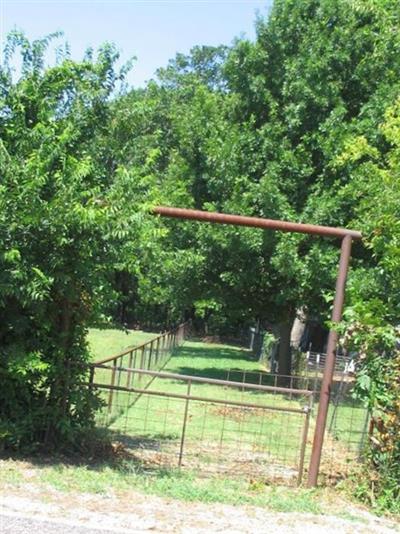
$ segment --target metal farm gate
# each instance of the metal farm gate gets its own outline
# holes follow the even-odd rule
[[[269,482],[295,485],[302,483],[313,394],[310,390],[302,389],[293,389],[192,376],[135,368],[94,365],[91,386],[96,389],[106,402],[97,423],[112,430],[114,439],[122,443],[133,459],[143,468],[152,469],[163,467],[187,469],[196,473],[221,474],[232,476],[249,476]],[[206,384],[213,396],[203,394],[202,389]],[[113,376],[119,376],[118,384],[111,385]]]

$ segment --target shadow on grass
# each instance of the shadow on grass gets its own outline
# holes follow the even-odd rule
[[[28,462],[39,469],[52,468],[58,469],[71,468],[82,468],[99,473],[107,469],[111,469],[123,474],[134,474],[163,476],[175,471],[174,467],[164,465],[146,464],[140,456],[142,450],[159,451],[163,442],[178,442],[179,435],[173,434],[159,434],[128,436],[115,431],[96,428],[90,440],[88,440],[86,450],[65,452],[47,451],[41,451],[30,453],[3,451],[0,455],[0,460],[7,460]]]
[[[216,345],[197,347],[185,345],[175,350],[174,357],[202,358],[211,359],[230,359],[238,361],[254,361],[254,359],[251,352],[242,348],[230,348],[224,345],[218,346]]]

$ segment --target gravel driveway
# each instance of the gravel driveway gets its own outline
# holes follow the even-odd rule
[[[197,533],[261,534],[265,533],[312,534],[331,532],[338,534],[391,534],[400,530],[396,524],[359,509],[349,510],[346,518],[327,515],[320,515],[293,513],[278,513],[251,506],[236,506],[217,504],[189,503],[131,492],[128,498],[112,494],[108,496],[88,494],[72,495],[54,491],[41,494],[33,489],[27,495],[26,488],[21,492],[0,494],[0,532],[6,534],[30,533],[63,534],[75,533],[90,534],[118,532],[144,533],[148,532],[190,534]]]

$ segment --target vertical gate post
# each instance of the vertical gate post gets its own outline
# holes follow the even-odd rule
[[[131,371],[133,359],[133,350],[131,350],[129,354],[129,359],[127,376],[126,387],[128,387],[129,388],[131,384],[131,376],[132,372]]]
[[[116,372],[117,363],[117,359],[116,358],[113,360],[112,367],[111,382],[111,386],[109,394],[108,405],[108,411],[110,414],[112,409],[113,395],[114,392],[113,388],[115,384]]]
[[[191,387],[192,381],[190,380],[189,379],[188,384],[186,396],[185,407],[183,423],[181,438],[180,447],[179,457],[178,462],[178,466],[181,467],[182,463],[183,456],[183,452],[185,440],[187,423],[188,415],[189,403],[190,399]]]
[[[158,337],[156,343],[155,359],[156,365],[156,369],[158,368],[159,354],[160,337]]]
[[[302,439],[301,443],[299,464],[299,468],[297,481],[297,485],[300,486],[302,482],[303,473],[304,469],[304,464],[305,456],[309,427],[312,405],[311,407],[312,401],[312,397],[310,397],[309,402],[305,409],[305,419],[303,425]]]
[[[317,416],[308,476],[308,487],[313,487],[317,485],[318,476],[325,430],[327,419],[331,388],[334,373],[338,334],[334,326],[341,321],[343,308],[346,282],[351,252],[352,239],[351,235],[346,235],[342,240],[339,268],[336,284],[336,290],[331,319],[332,323],[328,339],[326,360],[321,387],[318,411]]]

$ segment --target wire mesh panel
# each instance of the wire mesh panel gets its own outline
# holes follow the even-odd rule
[[[348,475],[363,458],[367,441],[370,415],[366,407],[357,399],[353,398],[352,393],[354,381],[338,385],[333,393],[331,403],[329,407],[324,449],[324,453],[321,464],[321,474],[325,481],[334,483]]]
[[[308,374],[302,375],[298,374],[284,375],[279,373],[264,371],[256,371],[248,370],[244,371],[239,369],[228,369],[226,375],[226,379],[238,382],[272,386],[277,387],[283,384],[289,389],[303,389],[314,392],[319,390],[319,385],[321,381],[321,378]]]
[[[109,414],[115,413],[115,406],[118,406],[118,414],[129,406],[128,399],[124,404],[120,400],[120,387],[123,386],[129,388],[136,386],[140,388],[145,388],[149,386],[153,380],[153,377],[135,374],[131,369],[152,370],[159,370],[164,367],[172,355],[174,350],[182,344],[188,334],[190,326],[189,323],[182,323],[178,327],[159,336],[142,345],[130,348],[118,354],[96,362],[91,367],[91,382],[104,385],[109,386],[109,390],[107,395],[102,391],[102,398],[107,405]]]
[[[326,364],[327,356],[325,353],[320,352],[307,351],[304,355],[305,358],[304,362],[305,366],[304,370],[307,375],[322,375]],[[353,375],[356,367],[356,361],[349,355],[337,353],[335,357],[334,376]]]
[[[313,393],[308,391],[234,382],[135,369],[109,368],[105,372],[122,374],[124,383],[129,382],[129,386],[97,387],[101,394],[107,398],[113,388],[113,404],[105,406],[98,423],[111,428],[116,439],[124,443],[134,457],[146,467],[179,467],[205,473],[222,473],[228,475],[249,475],[267,481],[294,484],[299,483],[302,477],[308,428]],[[150,377],[153,381],[150,387],[140,389],[140,382]]]
[[[368,434],[369,412],[361,403],[353,397],[354,377],[343,370],[335,375],[332,387],[321,466],[321,478],[328,482],[336,483],[340,479],[345,478],[363,457]],[[306,389],[313,392],[314,398],[314,405],[311,413],[310,426],[311,430],[307,442],[305,462],[306,468],[309,461],[312,443],[312,435],[315,430],[315,418],[318,407],[322,376],[314,373],[308,373],[304,375],[297,375],[283,376],[276,373],[271,373],[263,371],[244,371],[236,369],[230,369],[227,373],[227,378],[238,382],[277,386],[284,378],[290,388]]]

